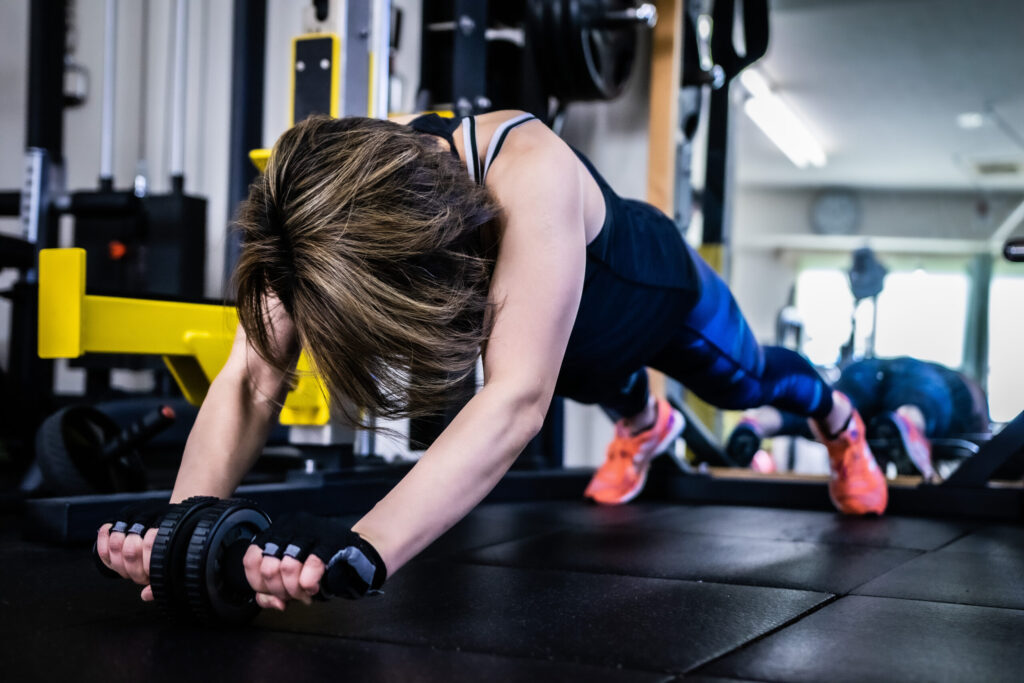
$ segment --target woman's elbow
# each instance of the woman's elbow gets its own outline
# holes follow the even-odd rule
[[[519,398],[516,402],[517,430],[525,444],[539,434],[542,428],[552,400],[551,395],[528,394]]]

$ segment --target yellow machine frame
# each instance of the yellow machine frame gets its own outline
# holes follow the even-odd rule
[[[199,405],[205,397],[211,382],[223,367],[229,355],[238,322],[237,312],[233,307],[213,305],[91,295],[85,294],[86,272],[86,251],[79,248],[41,250],[39,258],[39,357],[44,358],[77,358],[86,353],[160,354],[189,403]],[[303,352],[298,364],[299,380],[287,396],[280,417],[281,423],[287,425],[325,425],[329,420],[328,397],[325,385],[312,373],[308,356]]]

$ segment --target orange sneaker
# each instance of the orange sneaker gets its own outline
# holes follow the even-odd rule
[[[847,427],[835,439],[825,439],[814,420],[810,421],[812,431],[828,449],[830,468],[829,492],[832,502],[841,513],[853,515],[883,514],[888,503],[887,483],[884,475],[878,466],[866,440],[864,424],[858,412],[854,409]]]
[[[598,469],[585,491],[584,496],[602,504],[622,504],[630,501],[638,495],[645,485],[650,462],[665,450],[682,432],[686,422],[683,416],[664,399],[658,398],[657,403],[657,417],[653,426],[633,436],[620,420],[615,427],[615,435],[607,450],[606,462]]]

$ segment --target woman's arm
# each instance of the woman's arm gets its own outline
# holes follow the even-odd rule
[[[352,528],[377,548],[391,575],[475,507],[498,482],[527,443],[539,430],[550,401],[580,300],[585,266],[585,237],[580,166],[574,154],[541,124],[526,124],[535,128],[531,135],[523,136],[514,148],[506,146],[499,175],[489,176],[489,183],[506,211],[506,224],[490,293],[498,311],[484,360],[485,386],[458,415],[404,479]]]
[[[223,498],[229,497],[258,457],[273,419],[277,414],[287,391],[287,374],[276,369],[257,355],[249,345],[245,334],[239,326],[227,363],[212,383],[187,442],[170,502],[179,502],[193,495],[211,495]],[[149,558],[158,530],[149,527],[143,538],[137,534],[111,533],[111,524],[106,523],[98,531],[96,547],[99,557],[111,569],[145,587],[141,593],[144,600],[154,599],[149,584]],[[293,363],[298,354],[296,337],[291,321],[277,300],[268,300],[266,308],[276,349],[282,359]]]
[[[212,383],[188,438],[170,502],[178,502],[194,495],[208,495],[224,498],[230,497],[244,475],[255,463],[288,390],[287,374],[278,370],[261,358],[249,345],[244,331],[239,326],[227,363]],[[293,366],[299,353],[293,323],[276,300],[267,300],[269,323],[278,353]]]

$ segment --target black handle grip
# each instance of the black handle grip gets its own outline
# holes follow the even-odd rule
[[[1004,258],[1013,262],[1024,262],[1024,238],[1016,238],[1007,240],[1004,245],[1003,252]]]
[[[166,429],[175,422],[175,413],[169,405],[164,405],[144,415],[138,420],[130,425],[103,446],[101,459],[108,460],[118,457],[136,448]]]

